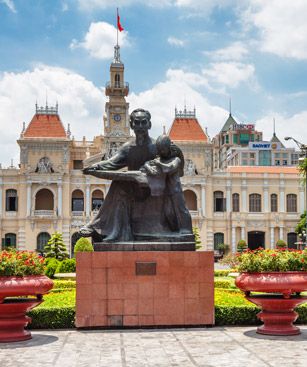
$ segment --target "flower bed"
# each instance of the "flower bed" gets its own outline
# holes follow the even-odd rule
[[[0,251],[0,277],[17,276],[21,276],[19,277],[30,275],[40,275],[44,274],[44,258],[33,252],[25,251],[7,251],[3,250],[5,251]]]

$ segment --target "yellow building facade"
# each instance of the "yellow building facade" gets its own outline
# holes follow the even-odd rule
[[[124,66],[119,57],[119,50],[115,51],[115,56],[110,68],[110,81],[106,86],[106,95],[110,98],[105,106],[104,123],[104,135],[99,135],[91,141],[76,141],[72,138],[69,126],[65,128],[61,120],[58,107],[36,107],[34,115],[29,124],[23,127],[18,143],[20,148],[20,168],[11,167],[0,170],[0,212],[2,247],[12,246],[21,250],[25,249],[41,251],[54,231],[61,232],[68,251],[72,254],[77,232],[81,226],[95,215],[108,191],[111,182],[82,174],[83,164],[88,164],[113,155],[119,147],[130,138],[129,117],[129,105],[126,99],[129,92],[129,86],[124,79]],[[181,180],[187,204],[192,216],[194,226],[199,227],[203,249],[210,250],[216,248],[219,243],[227,243],[234,252],[239,239],[245,239],[251,248],[262,246],[269,248],[274,247],[277,239],[284,239],[292,248],[297,240],[294,230],[300,215],[305,209],[305,193],[295,167],[263,167],[237,166],[216,170],[214,162],[216,148],[202,129],[196,117],[196,111],[176,110],[174,120],[168,133],[171,138],[183,151],[185,158],[185,175]]]

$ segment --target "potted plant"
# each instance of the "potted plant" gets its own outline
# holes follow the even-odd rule
[[[30,317],[26,316],[26,312],[43,302],[42,295],[48,292],[53,287],[53,282],[48,277],[44,275],[44,259],[39,255],[33,252],[25,251],[0,251],[0,342],[6,342],[26,340],[31,338],[31,333],[23,328],[31,321]]]
[[[236,262],[237,268],[240,273],[235,282],[237,287],[244,291],[247,299],[252,302],[262,307],[262,311],[257,315],[265,324],[257,329],[257,333],[273,335],[292,335],[299,334],[301,330],[292,324],[296,320],[298,315],[294,310],[295,307],[302,303],[307,301],[307,297],[300,296],[300,293],[307,290],[307,250],[302,251],[281,249],[271,250],[265,250],[260,248],[253,251],[249,250],[236,254]],[[261,292],[262,294],[252,295],[251,292]]]
[[[237,251],[240,252],[241,252],[247,249],[248,246],[247,245],[246,241],[242,239],[240,239],[237,244]]]

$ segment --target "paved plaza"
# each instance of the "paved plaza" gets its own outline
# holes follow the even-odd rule
[[[33,339],[25,342],[6,344],[0,344],[0,366],[11,367],[52,367],[86,367],[90,366],[123,367],[155,367],[169,366],[192,367],[196,366],[259,367],[273,366],[280,367],[291,367],[306,366],[307,360],[307,326],[302,326],[302,335],[289,337],[279,337],[263,336],[256,334],[255,327],[221,327],[194,329],[127,330],[109,331],[94,330],[88,331],[65,330],[57,331],[43,330],[33,331]]]

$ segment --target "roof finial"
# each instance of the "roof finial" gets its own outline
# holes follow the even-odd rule
[[[232,108],[231,103],[231,97],[229,97],[229,115],[231,116],[232,113],[231,108]]]
[[[275,116],[273,119],[273,136],[277,135],[276,134],[275,125]]]
[[[164,124],[163,127],[163,135],[166,135],[166,128]]]
[[[26,123],[24,122],[23,122],[22,135],[25,131],[26,127]]]
[[[67,137],[70,138],[71,134],[70,127],[70,123],[68,123],[67,131],[66,134],[67,132]]]
[[[46,110],[48,107],[48,91],[46,88]]]

